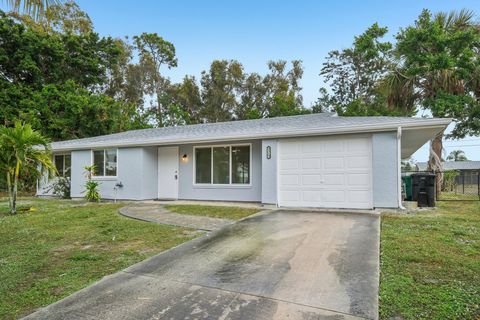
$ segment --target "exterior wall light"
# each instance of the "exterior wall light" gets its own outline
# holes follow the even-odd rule
[[[188,160],[188,155],[186,154],[185,153],[182,157],[182,161],[185,162],[189,161]]]
[[[271,146],[267,146],[266,149],[266,157],[267,159],[271,159]]]

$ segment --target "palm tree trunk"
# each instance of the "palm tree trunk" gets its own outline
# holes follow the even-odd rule
[[[18,183],[20,167],[20,163],[17,159],[17,162],[15,170],[13,187],[12,202],[11,214],[16,214],[16,207],[18,188]]]
[[[7,172],[7,185],[9,201],[9,207],[10,213],[15,213],[14,209],[12,208],[14,207],[13,202],[12,182],[11,176],[10,172]]]
[[[429,167],[435,171],[436,177],[436,189],[437,197],[438,195],[442,189],[443,171],[443,166],[441,162],[439,163],[432,163],[433,159],[430,157],[429,163]],[[443,137],[444,131],[440,131],[435,137],[432,142],[432,148],[438,159],[442,160],[443,142]]]

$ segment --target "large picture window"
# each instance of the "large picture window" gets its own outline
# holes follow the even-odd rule
[[[117,149],[104,149],[100,150],[93,150],[93,163],[95,167],[95,176],[104,177],[113,177],[117,176]]]
[[[66,177],[70,177],[71,169],[71,156],[68,154],[63,154],[59,155],[54,155],[54,163],[57,170],[59,176]]]
[[[251,149],[250,145],[234,145],[230,146],[195,147],[195,184],[212,184],[227,185],[225,184],[241,185],[250,184],[250,169]]]

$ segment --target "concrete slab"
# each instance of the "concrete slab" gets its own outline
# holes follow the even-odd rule
[[[109,277],[69,297],[30,315],[28,319],[145,319],[353,319],[363,318],[376,319],[378,312],[379,249],[379,216],[370,214],[338,214],[281,210],[274,212],[255,216],[225,227],[217,231],[146,260]]]

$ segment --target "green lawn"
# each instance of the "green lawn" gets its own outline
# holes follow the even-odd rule
[[[21,207],[33,207],[34,211],[24,212],[14,216],[6,215],[7,201],[3,198],[0,202],[0,319],[13,319],[31,312],[36,308],[50,304],[92,283],[106,275],[111,274],[157,253],[191,239],[199,234],[191,229],[148,223],[126,218],[117,214],[117,209],[126,204],[94,204],[77,201],[27,198],[20,202]]]
[[[262,210],[257,208],[226,207],[220,206],[193,205],[192,205],[165,205],[165,208],[170,211],[181,214],[195,215],[236,220],[243,218],[256,213]]]
[[[382,216],[381,248],[380,318],[386,319],[480,319],[480,202],[438,202],[438,209],[411,215],[396,215],[386,214]]]

